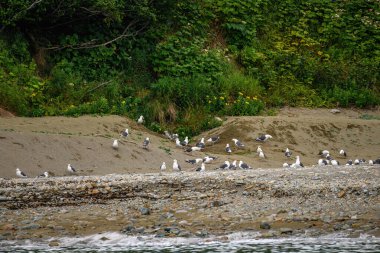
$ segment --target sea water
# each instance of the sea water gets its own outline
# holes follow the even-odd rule
[[[312,238],[308,237],[294,237],[274,239],[258,239],[256,234],[242,233],[237,233],[222,237],[206,238],[157,238],[153,236],[129,236],[112,232],[83,237],[72,237],[52,238],[48,240],[35,241],[30,240],[16,241],[0,241],[0,252],[84,252],[161,252],[165,253],[176,252],[258,252],[274,253],[281,252],[380,252],[380,238],[364,235],[357,238],[348,238],[343,235],[335,234],[319,237]],[[59,241],[59,246],[48,246],[51,241]]]

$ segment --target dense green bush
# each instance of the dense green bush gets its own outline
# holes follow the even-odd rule
[[[125,114],[135,119],[141,114],[145,115],[147,126],[156,131],[166,129],[177,130],[183,135],[192,135],[221,123],[214,120],[214,115],[257,115],[267,106],[353,106],[364,108],[379,105],[380,41],[380,25],[378,19],[378,4],[376,0],[333,1],[327,0],[298,1],[292,0],[252,0],[246,1],[220,0],[106,1],[102,0],[61,2],[58,6],[54,0],[40,1],[33,4],[26,1],[16,0],[2,4],[0,10],[0,106],[22,115],[32,116],[55,115],[76,115],[98,113]]]

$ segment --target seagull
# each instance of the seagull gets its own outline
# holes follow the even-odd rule
[[[182,147],[183,146],[187,146],[189,141],[188,138],[188,136],[186,136],[184,140],[184,141],[181,142]]]
[[[173,139],[173,135],[168,132],[169,131],[165,130],[164,133],[167,138],[171,140]]]
[[[43,177],[48,178],[49,176],[48,172],[45,172],[41,174],[38,176],[38,178]]]
[[[331,165],[336,166],[340,165],[339,161],[338,161],[334,159],[332,160],[331,161]]]
[[[76,169],[70,164],[68,164],[67,169],[70,173],[76,173]]]
[[[193,159],[189,160],[189,159],[184,160],[188,163],[192,164],[196,164],[204,160],[200,158],[195,158],[197,159]]]
[[[325,156],[327,160],[331,161],[333,159],[330,154],[326,154],[326,156]]]
[[[284,164],[283,162],[283,168],[289,168],[291,166],[289,164],[285,162]]]
[[[139,124],[143,124],[144,122],[144,118],[142,115],[138,118],[137,123]]]
[[[25,178],[28,176],[18,168],[16,168],[16,175],[21,178]]]
[[[176,138],[175,140],[177,148],[178,147],[183,147],[179,139],[180,138]]]
[[[206,141],[209,142],[213,144],[214,144],[219,141],[220,137],[218,136],[214,136],[210,138]]]
[[[235,145],[239,148],[243,148],[246,146],[244,144],[239,141],[239,140],[234,138],[234,139],[231,140],[234,141]]]
[[[235,170],[237,167],[237,160],[235,160],[231,163],[233,164],[230,164],[229,169]]]
[[[162,171],[166,170],[166,163],[164,162],[162,162],[162,165],[160,167],[160,171]]]
[[[292,168],[295,168],[304,167],[302,163],[300,161],[300,157],[298,156],[296,156],[296,162],[291,165]]]
[[[286,147],[285,156],[289,158],[291,156],[292,152],[287,148]]]
[[[346,152],[342,149],[343,150],[340,150],[339,154],[345,157],[347,156]]]
[[[205,163],[203,163],[202,162],[201,167],[197,168],[196,171],[200,172],[204,172],[205,170]]]
[[[204,138],[201,138],[200,143],[199,141],[196,145],[196,147],[198,147],[202,149],[206,148],[205,147]]]
[[[249,164],[242,162],[244,161],[240,161],[238,166],[240,167],[238,168],[245,169],[252,169],[252,167],[248,165]]]
[[[144,149],[148,149],[148,145],[150,144],[150,138],[148,137],[146,137],[143,143],[143,147]]]
[[[373,160],[369,160],[368,163],[369,165],[373,165],[374,164]]]
[[[216,169],[229,169],[230,165],[230,162],[229,161],[225,161],[221,166],[218,166],[220,167]]]
[[[176,159],[174,159],[173,162],[173,171],[181,171],[181,167],[178,163]]]
[[[185,150],[186,152],[199,151],[201,150],[201,148],[196,146],[194,147],[190,147]]]
[[[118,140],[116,138],[113,142],[112,147],[114,150],[118,150],[119,146],[118,144]]]
[[[210,163],[217,158],[215,157],[210,156],[206,156],[203,158],[203,162],[206,163]]]
[[[227,142],[225,149],[225,151],[229,154],[231,154],[232,151],[228,143]]]
[[[346,164],[346,166],[350,166],[353,165],[353,161],[352,160],[348,160]]]
[[[129,131],[130,130],[126,129],[125,130],[121,132],[121,136],[124,137],[128,137],[129,133]]]
[[[264,152],[263,151],[260,145],[256,148],[258,149],[255,151],[259,154],[260,152]]]
[[[259,157],[262,158],[266,158],[265,154],[264,154],[262,150],[259,154]]]
[[[360,163],[359,159],[355,159],[354,161],[354,165],[359,165]]]
[[[272,138],[272,136],[268,134],[264,134],[266,135],[260,135],[260,136],[256,138],[256,141],[264,142],[271,138]]]
[[[324,166],[328,165],[328,161],[323,159],[319,159],[318,161],[318,165],[320,166]]]
[[[320,150],[318,154],[319,155],[326,158],[327,155],[329,155],[329,151],[327,150]]]

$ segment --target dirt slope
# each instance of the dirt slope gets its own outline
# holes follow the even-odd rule
[[[279,111],[278,116],[264,117],[231,117],[226,119],[222,126],[202,134],[193,140],[192,144],[202,137],[207,137],[218,134],[221,138],[219,143],[212,146],[207,146],[203,152],[186,153],[172,142],[160,135],[150,131],[127,118],[118,116],[85,116],[77,118],[59,117],[27,118],[7,116],[0,118],[0,177],[8,178],[15,177],[15,167],[20,167],[27,175],[32,177],[47,171],[57,176],[67,175],[66,168],[68,163],[73,164],[79,171],[80,175],[96,174],[101,175],[115,173],[141,173],[157,171],[161,163],[165,160],[169,171],[174,158],[179,161],[184,170],[193,170],[194,166],[189,165],[183,160],[208,155],[217,155],[219,159],[212,164],[206,166],[206,170],[215,168],[225,160],[243,160],[255,168],[281,167],[283,162],[294,162],[294,155],[300,155],[303,163],[310,166],[316,163],[319,158],[317,154],[319,149],[329,149],[332,155],[343,163],[347,160],[356,158],[375,159],[380,157],[380,114],[380,110],[366,111],[341,110],[341,113],[333,114],[327,109],[310,110],[306,109],[285,109]],[[261,145],[268,159],[259,159],[255,151],[259,144],[254,140],[258,135],[264,133],[272,134],[273,139]],[[121,139],[120,148],[116,151],[111,148],[113,138],[120,138],[120,131],[129,127],[131,134],[127,139]],[[233,145],[232,138],[239,138],[247,147],[243,150],[236,150]],[[142,149],[142,142],[145,137],[150,137],[152,142],[149,150]],[[283,151],[287,146],[293,151],[293,156],[289,160],[284,157]],[[233,149],[233,154],[225,155],[224,148],[226,143],[230,143]],[[341,148],[345,149],[348,154],[347,158],[340,157],[338,153]],[[369,120],[361,119],[361,115],[371,115],[378,118]]]

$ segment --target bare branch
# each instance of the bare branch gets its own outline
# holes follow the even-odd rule
[[[128,24],[128,25],[120,35],[108,41],[101,43],[95,43],[99,40],[93,39],[89,41],[82,43],[74,45],[57,46],[46,48],[44,49],[49,50],[60,50],[68,48],[75,49],[86,49],[95,48],[99,47],[106,46],[118,40],[128,37],[134,37],[138,35],[141,31],[145,29],[148,24],[148,22],[145,23],[140,29],[133,32],[130,31],[131,27],[137,23],[139,21],[135,20]]]
[[[41,0],[37,0],[31,4],[25,11],[27,11],[31,9],[37,4],[43,1]]]

